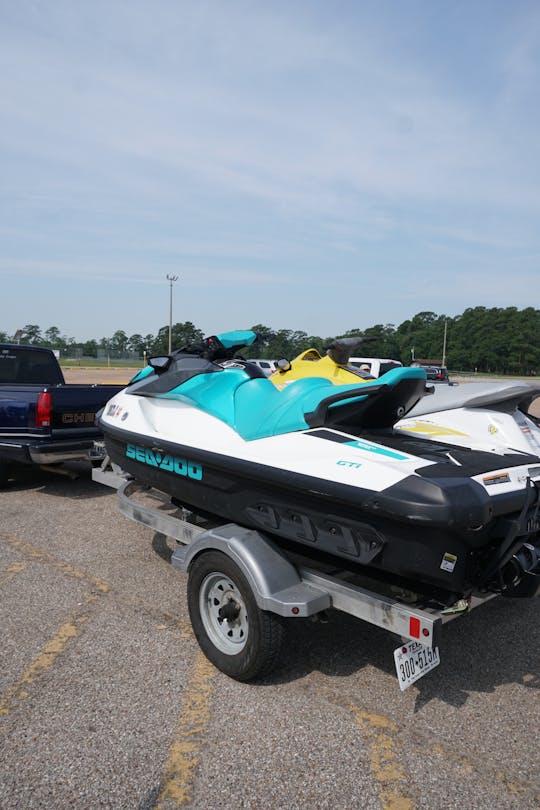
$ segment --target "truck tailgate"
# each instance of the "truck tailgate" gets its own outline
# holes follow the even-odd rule
[[[97,411],[101,409],[107,401],[115,395],[124,386],[106,385],[80,385],[74,384],[50,389],[52,397],[52,414],[51,437],[67,436],[71,433],[79,435],[99,435],[100,431],[95,427],[95,419]]]

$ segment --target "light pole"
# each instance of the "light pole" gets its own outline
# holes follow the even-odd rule
[[[442,356],[442,366],[445,367],[446,365],[446,353],[447,331],[447,320],[445,320],[444,327],[443,349]]]
[[[172,350],[172,297],[173,283],[178,280],[178,276],[166,274],[168,275],[166,277],[170,284],[170,301],[169,324],[169,340],[168,353],[171,354]]]

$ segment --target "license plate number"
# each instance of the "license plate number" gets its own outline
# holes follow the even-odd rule
[[[399,686],[402,691],[440,664],[439,652],[438,648],[429,648],[415,641],[409,641],[397,648],[394,652],[394,656]]]

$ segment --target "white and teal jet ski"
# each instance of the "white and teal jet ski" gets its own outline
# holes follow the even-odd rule
[[[434,440],[394,429],[396,423],[421,404],[428,389],[422,368],[395,368],[376,380],[359,379],[337,385],[324,376],[301,377],[280,388],[247,361],[227,362],[258,337],[249,330],[213,336],[165,357],[156,357],[103,409],[99,421],[110,458],[138,481],[168,493],[175,502],[195,512],[259,530],[286,548],[324,559],[334,557],[353,568],[415,590],[446,606],[477,592],[493,592],[511,596],[532,596],[540,588],[540,450],[505,447],[479,448],[438,436]]]
[[[395,429],[423,438],[446,441],[462,446],[470,446],[495,452],[504,447],[540,455],[540,421],[528,412],[533,401],[540,396],[540,385],[518,381],[469,382],[454,386],[434,385],[434,395],[421,400],[395,425]]]

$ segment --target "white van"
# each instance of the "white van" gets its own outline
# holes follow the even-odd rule
[[[257,366],[267,377],[271,375],[276,370],[277,366],[276,367],[277,360],[259,359],[251,359],[250,357],[248,362]]]
[[[402,363],[393,359],[383,358],[376,358],[350,357],[347,365],[352,366],[357,368],[364,367],[363,370],[370,374],[372,377],[377,378],[394,368],[402,367]]]

